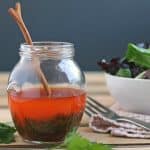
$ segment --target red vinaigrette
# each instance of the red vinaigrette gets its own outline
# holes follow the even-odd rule
[[[64,140],[65,136],[72,128],[77,127],[78,127],[84,111],[85,103],[86,96],[84,91],[76,89],[70,88],[54,88],[50,89],[52,95],[49,97],[45,97],[44,89],[33,88],[31,89],[25,90],[18,93],[13,92],[9,92],[8,94],[9,104],[12,116],[13,119],[17,129],[24,139],[36,141],[43,141],[47,142],[50,141],[55,142]]]

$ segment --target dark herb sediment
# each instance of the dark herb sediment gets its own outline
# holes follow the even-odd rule
[[[38,141],[42,141],[49,142],[47,141],[58,142],[63,141],[67,133],[73,129],[78,127],[81,119],[82,117],[83,112],[81,112],[81,113],[69,115],[63,116],[65,115],[60,115],[48,120],[35,120],[27,118],[24,119],[24,123],[23,126],[15,116],[13,117],[16,127],[16,128],[20,134],[24,139]]]

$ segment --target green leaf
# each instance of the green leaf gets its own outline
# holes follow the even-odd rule
[[[111,150],[111,147],[103,144],[99,144],[91,142],[88,140],[80,136],[79,134],[75,133],[71,133],[66,139],[64,143],[64,147],[65,146],[67,150]]]
[[[128,49],[125,55],[125,58],[130,62],[134,62],[135,64],[141,66],[139,67],[150,68],[150,50],[148,49],[146,49],[138,47],[135,45],[131,43],[128,44]]]
[[[131,77],[132,76],[131,73],[130,69],[126,68],[120,68],[116,74],[117,76],[126,77]]]
[[[142,79],[146,71],[144,71],[142,72],[134,78],[138,79]]]
[[[16,131],[16,129],[15,128],[3,123],[0,123],[0,143],[4,143],[7,144],[12,142],[13,140],[14,142],[14,134]]]

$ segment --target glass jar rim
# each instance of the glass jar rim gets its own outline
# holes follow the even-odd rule
[[[22,43],[20,46],[20,55],[25,55],[29,57],[29,56],[31,57],[33,53],[38,56],[43,57],[55,58],[56,59],[62,58],[73,57],[74,55],[74,45],[73,43],[65,42],[46,41],[36,41],[38,42],[33,42],[33,45],[30,45],[26,43]]]
[[[22,47],[29,48],[38,48],[36,49],[41,48],[45,47],[44,48],[46,47],[49,48],[66,48],[71,47],[69,48],[74,47],[74,44],[69,42],[61,42],[57,41],[59,42],[55,41],[36,41],[32,43],[34,44],[32,45],[30,45],[26,43],[22,43],[21,45],[21,49]]]

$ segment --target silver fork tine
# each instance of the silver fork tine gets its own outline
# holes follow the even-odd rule
[[[91,107],[87,105],[86,104],[87,111],[88,109],[91,113],[96,114],[98,114],[98,112],[96,111]]]
[[[102,107],[102,109],[99,107],[98,107],[90,102],[90,100],[87,100],[86,107],[86,111],[89,111],[87,112],[89,113],[85,112],[88,116],[93,116],[92,115],[93,114],[97,114],[101,113],[103,116],[108,117],[109,113],[110,112],[105,112],[105,111]],[[110,114],[112,114],[111,112]],[[90,114],[90,115],[89,115],[89,114]]]
[[[106,107],[95,100],[91,97],[89,96],[87,96],[89,100],[90,100],[94,103],[98,105],[99,107],[103,108],[103,110],[107,111],[105,112],[110,112],[116,114],[115,112]]]
[[[96,113],[95,114],[101,113],[102,115],[106,117],[111,119],[115,119],[117,117],[118,119],[119,115],[115,113],[115,112],[104,106],[92,98],[88,96],[87,105],[88,105],[90,106],[86,109],[89,109],[89,107],[96,110]]]
[[[91,113],[91,117],[93,114],[102,114],[104,116],[108,118],[111,118],[112,116],[114,116],[114,113],[105,112],[101,110],[96,107],[94,108],[94,107],[88,104],[88,105],[86,105],[86,109],[88,112]],[[95,108],[97,108],[95,109]],[[88,115],[88,114],[87,115]]]
[[[102,108],[101,110],[101,106],[98,106],[98,108],[95,104],[94,106],[95,102],[94,104],[88,100],[87,99],[87,104],[99,112],[106,113],[108,113]]]
[[[85,112],[90,118],[92,115],[91,111],[90,113],[89,110],[85,108]]]

